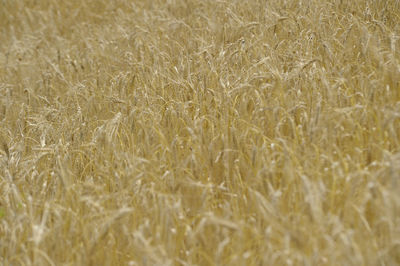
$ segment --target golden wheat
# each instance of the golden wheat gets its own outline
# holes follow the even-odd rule
[[[344,0],[274,1],[126,0],[40,1],[2,0],[0,7],[0,265],[400,265],[400,1]]]

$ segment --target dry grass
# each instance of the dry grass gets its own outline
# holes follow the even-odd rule
[[[73,1],[43,0],[38,1],[2,0],[0,7],[0,264],[5,265],[400,265],[400,2],[396,0],[265,1],[163,0],[133,1],[77,0]]]

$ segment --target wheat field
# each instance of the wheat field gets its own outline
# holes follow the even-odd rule
[[[380,265],[400,265],[400,1],[396,0],[293,0],[236,0],[114,0],[2,0],[0,8],[0,265]]]

